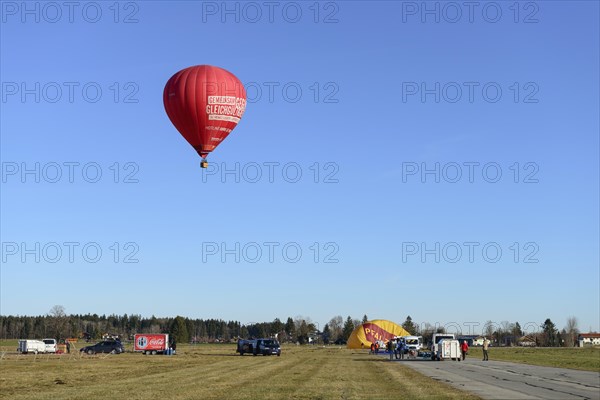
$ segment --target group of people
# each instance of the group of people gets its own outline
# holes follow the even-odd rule
[[[483,339],[482,347],[483,353],[483,361],[487,361],[489,360],[488,353],[490,342],[485,336]],[[462,360],[464,361],[466,357],[467,353],[468,355],[469,346],[466,340],[463,340],[461,344],[461,350]]]
[[[398,338],[395,344],[393,339],[389,340],[386,345],[386,349],[390,356],[390,360],[397,359],[404,359],[404,354],[408,351],[408,347],[403,338]],[[463,340],[460,345],[461,355],[463,361],[465,360],[469,350],[469,346],[467,340]],[[488,361],[488,350],[490,342],[487,338],[484,337],[482,346],[483,354],[483,361]],[[380,347],[379,342],[371,343],[370,350],[370,354],[378,354]]]
[[[394,339],[390,339],[386,345],[386,350],[389,354],[390,360],[397,359],[404,359],[404,355],[408,348],[405,341],[402,339],[397,339],[394,344]],[[371,353],[376,354],[379,352],[380,344],[377,342],[371,344]]]
[[[370,354],[378,354],[380,346],[379,347],[379,342],[372,342],[370,348]]]
[[[390,340],[390,344],[391,350],[393,350],[394,357],[397,359],[404,359],[404,355],[405,353],[408,349],[408,347],[404,339],[398,339],[396,342],[395,347],[392,340]],[[391,354],[390,355],[390,359],[392,359]]]

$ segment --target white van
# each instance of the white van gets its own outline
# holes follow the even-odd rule
[[[417,351],[417,352],[421,350],[423,346],[423,340],[422,336],[404,336],[403,338],[406,344],[407,348],[407,350],[413,350]]]
[[[56,339],[48,338],[44,338],[43,341],[45,345],[45,352],[48,353],[56,353],[57,351],[57,343]]]

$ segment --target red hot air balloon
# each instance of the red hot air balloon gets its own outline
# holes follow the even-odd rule
[[[201,166],[205,169],[208,165],[205,157],[221,143],[238,124],[246,108],[246,92],[242,83],[230,72],[218,67],[207,65],[199,65],[186,68],[176,73],[169,79],[164,88],[163,99],[165,110],[172,123],[181,134],[198,153],[202,158]]]

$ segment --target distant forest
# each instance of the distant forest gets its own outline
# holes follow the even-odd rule
[[[285,325],[277,319],[270,323],[260,323],[248,325],[243,325],[238,321],[227,321],[216,319],[191,319],[178,316],[174,318],[143,318],[139,315],[109,315],[85,314],[87,315],[39,316],[0,316],[0,338],[5,339],[40,338],[55,338],[59,339],[74,338],[93,340],[97,340],[105,336],[117,336],[128,341],[135,333],[169,333],[175,336],[179,342],[211,342],[228,341],[240,337],[267,337],[285,331]],[[288,325],[289,333],[293,334],[295,330]],[[291,326],[295,328],[292,320]]]
[[[238,338],[259,337],[272,337],[276,335],[280,340],[307,343],[309,336],[317,329],[314,324],[301,318],[294,321],[290,316],[284,324],[277,317],[273,322],[252,323],[243,325],[238,321],[226,321],[218,319],[192,319],[179,316],[175,317],[161,318],[154,317],[144,318],[139,315],[100,315],[94,314],[76,315],[66,315],[62,306],[54,306],[48,315],[40,316],[0,316],[0,339],[28,339],[56,338],[60,340],[71,338],[90,340],[97,340],[107,336],[118,337],[124,340],[129,340],[137,333],[170,333],[179,342],[205,343],[228,342]]]

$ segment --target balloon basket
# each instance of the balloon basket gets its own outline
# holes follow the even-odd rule
[[[208,166],[208,162],[206,160],[202,160],[200,164],[201,168],[207,168]]]

